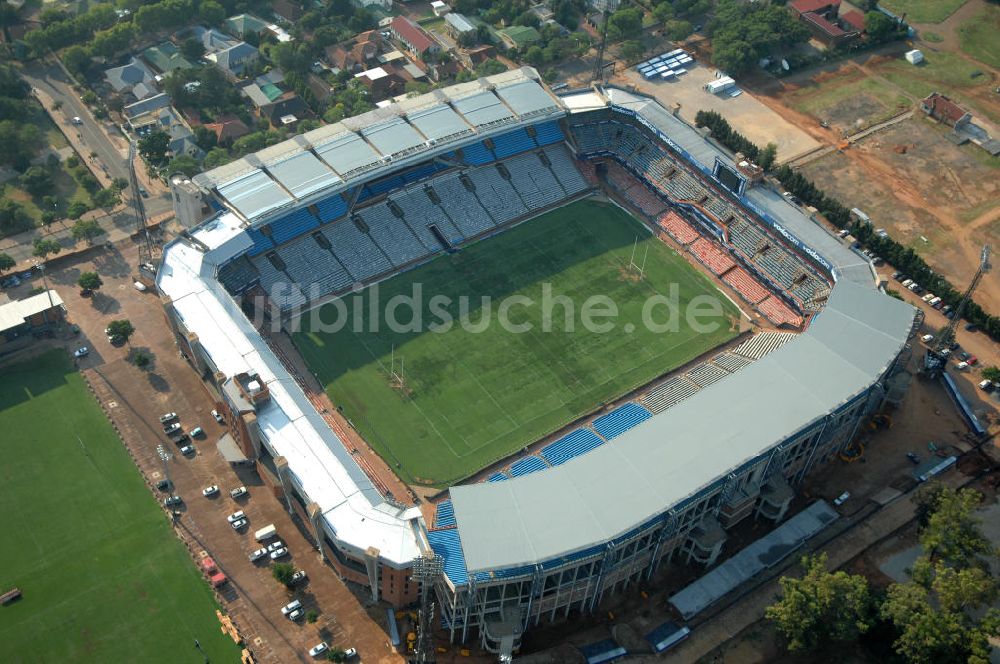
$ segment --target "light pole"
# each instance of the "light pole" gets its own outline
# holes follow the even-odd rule
[[[205,663],[208,664],[210,661],[206,653],[202,649],[200,643],[198,639],[194,639],[194,643],[195,647],[203,656]]]

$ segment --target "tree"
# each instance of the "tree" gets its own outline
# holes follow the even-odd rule
[[[98,291],[103,285],[103,281],[97,272],[83,272],[78,279],[77,284],[80,288],[92,291]]]
[[[184,40],[181,44],[179,49],[182,55],[187,59],[195,63],[199,61],[205,54],[205,48],[202,41],[193,37],[191,37]]]
[[[120,192],[125,190],[129,186],[128,181],[124,178],[119,177],[113,179],[110,187]]]
[[[878,11],[870,11],[865,14],[864,22],[865,26],[865,30],[871,38],[876,41],[882,41],[888,39],[896,29],[895,23],[886,15]]]
[[[972,489],[962,489],[958,491],[944,488],[938,494],[926,524],[920,534],[920,542],[924,551],[932,561],[941,561],[953,567],[967,567],[975,564],[977,556],[991,552],[992,547],[988,539],[980,530],[980,520],[973,515],[982,500],[982,494]]]
[[[129,319],[118,319],[110,322],[107,328],[107,335],[116,342],[121,343],[126,343],[136,330]]]
[[[16,262],[9,254],[5,253],[0,253],[0,274],[1,274],[15,267]]]
[[[96,220],[90,219],[88,220],[79,220],[75,222],[72,228],[72,234],[75,240],[85,240],[89,246],[93,244],[93,240],[100,235],[105,233]]]
[[[227,15],[226,10],[220,3],[215,0],[202,0],[199,5],[198,14],[202,22],[210,26],[220,24]]]
[[[803,556],[801,563],[805,570],[803,578],[781,577],[782,598],[766,609],[765,615],[786,638],[792,651],[812,650],[831,643],[852,641],[872,627],[873,607],[867,580],[860,575],[850,575],[843,571],[831,572],[826,571],[826,553],[816,556]]]
[[[627,62],[633,62],[639,60],[645,52],[641,42],[637,40],[626,40],[621,45],[621,52],[623,59]]]
[[[987,366],[989,367],[984,367],[981,373],[983,379],[992,381],[996,382],[1000,382],[1000,369],[996,366]]]
[[[761,150],[757,160],[757,164],[766,171],[770,171],[774,164],[777,154],[777,145],[774,143],[769,143]]]
[[[670,40],[678,42],[688,38],[694,31],[693,25],[689,21],[683,20],[668,20],[665,24],[665,34]]]
[[[171,175],[175,173],[181,173],[187,176],[192,177],[201,172],[201,168],[197,160],[189,155],[185,154],[181,154],[173,158],[169,163],[167,175]]]
[[[317,622],[319,613],[315,610],[309,610],[305,616],[307,623],[313,623]]]
[[[203,161],[203,166],[207,171],[230,162],[233,158],[225,148],[217,147],[210,150]]]
[[[155,166],[164,166],[167,162],[166,154],[169,149],[170,138],[167,133],[160,131],[155,131],[140,139],[138,144],[139,150],[143,157],[151,164]]]
[[[339,648],[334,648],[329,650],[327,654],[327,660],[338,663],[342,663],[347,661],[347,657],[345,651]]]
[[[102,188],[93,194],[92,199],[95,205],[100,208],[109,209],[113,208],[120,203],[121,199],[120,191],[111,188]]]
[[[639,34],[642,27],[642,18],[643,14],[641,9],[634,7],[617,9],[608,19],[608,38],[613,41],[619,41],[627,37]]]
[[[74,45],[65,50],[62,54],[61,58],[63,63],[70,72],[79,79],[85,79],[92,63],[92,59],[88,51],[80,45]]]
[[[74,201],[69,206],[67,210],[67,216],[71,219],[77,220],[90,209],[88,205],[81,201]]]
[[[911,662],[923,664],[989,663],[989,638],[1000,636],[1000,611],[992,607],[983,612],[997,597],[997,583],[982,567],[955,569],[940,561],[933,563],[924,555],[914,563],[911,582],[892,584],[880,609],[882,617],[894,624],[899,635],[893,644],[896,651]]]
[[[526,51],[524,57],[524,61],[533,66],[537,67],[542,65],[545,60],[544,54],[542,48],[537,45],[531,45]]]
[[[57,241],[50,239],[36,238],[33,242],[33,255],[40,258],[45,259],[50,255],[54,255],[60,253],[62,250],[62,246]]]
[[[293,584],[292,577],[295,571],[293,565],[285,563],[277,563],[272,566],[272,577],[287,587],[291,588]]]
[[[675,13],[672,4],[666,0],[654,7],[653,12],[653,17],[659,22],[664,23],[674,17]]]
[[[130,360],[137,368],[143,369],[149,366],[152,360],[151,356],[147,352],[140,349],[136,349],[131,354]]]
[[[51,176],[48,170],[40,166],[32,166],[25,171],[19,178],[19,183],[28,193],[37,198],[52,190],[53,184]]]

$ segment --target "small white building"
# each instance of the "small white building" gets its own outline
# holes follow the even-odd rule
[[[384,10],[390,10],[392,7],[392,0],[352,0],[353,5],[363,8],[376,6]]]
[[[916,65],[924,61],[924,57],[922,51],[915,49],[909,51],[905,53],[905,59],[911,64]]]
[[[451,7],[441,0],[435,0],[431,2],[431,7],[435,15],[439,17],[449,13],[451,11]]]

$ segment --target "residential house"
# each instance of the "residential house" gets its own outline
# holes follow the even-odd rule
[[[790,9],[809,29],[815,39],[823,44],[828,48],[833,48],[843,46],[859,39],[864,29],[863,17],[856,11],[848,11],[849,18],[840,16],[841,4],[840,0],[793,0],[788,5]]]
[[[130,95],[138,101],[154,95],[159,91],[156,76],[144,63],[133,56],[126,65],[105,70],[105,78],[113,90],[119,94]]]
[[[126,119],[134,118],[143,114],[147,113],[167,107],[171,105],[171,97],[166,93],[159,93],[123,107],[123,114]]]
[[[238,14],[224,20],[222,27],[226,32],[241,39],[245,39],[249,35],[261,36],[267,29],[269,24],[264,20],[250,14]]]
[[[195,66],[181,54],[177,46],[173,42],[165,41],[166,42],[147,48],[141,52],[141,57],[152,67],[162,74],[167,74],[176,70],[188,68]]]
[[[266,120],[276,127],[285,126],[314,115],[302,99],[285,85],[283,72],[277,68],[266,74],[258,77],[241,89],[241,93],[250,101],[258,118]]]
[[[402,44],[405,49],[415,56],[420,57],[427,53],[437,53],[441,51],[441,46],[425,30],[408,18],[401,16],[397,16],[390,22],[390,31],[394,38]]]
[[[960,106],[946,96],[934,92],[920,102],[920,107],[923,112],[934,119],[947,125],[959,129],[970,122],[972,118],[971,113]]]
[[[510,48],[522,49],[536,43],[541,40],[541,35],[535,28],[527,26],[511,26],[497,31],[506,46]]]
[[[530,11],[536,15],[542,23],[554,19],[554,13],[551,8],[546,5],[536,5],[531,7]]]
[[[339,69],[351,72],[357,72],[370,68],[376,63],[383,41],[380,33],[376,29],[358,34],[351,40],[327,47],[325,51],[325,58],[330,65]]]
[[[361,8],[369,8],[373,7],[388,11],[392,9],[392,0],[352,0],[352,4]]]
[[[138,115],[128,120],[130,127],[136,135],[141,137],[157,131],[163,131],[170,137],[169,150],[174,156],[186,154],[198,159],[203,156],[203,152],[197,144],[193,133],[188,125],[173,107],[168,106]]]
[[[201,42],[204,48],[206,54],[213,54],[227,49],[241,42],[233,37],[213,28],[206,28],[202,26],[194,26],[175,33],[173,39],[179,43],[191,38],[193,38]]]
[[[481,45],[466,51],[465,54],[468,58],[467,65],[472,68],[488,60],[496,57],[496,48],[492,45]]]
[[[206,124],[203,126],[212,131],[216,136],[217,143],[220,145],[229,146],[237,139],[250,133],[250,130],[243,121],[236,117],[227,115],[219,118],[216,122]]]
[[[30,346],[36,339],[42,338],[44,334],[58,328],[65,320],[66,311],[62,299],[55,290],[48,290],[20,300],[13,300],[0,305],[0,356]]]
[[[233,46],[208,55],[205,58],[212,62],[226,73],[233,78],[242,78],[245,71],[259,59],[259,53],[256,48],[245,42],[239,42]]]
[[[613,12],[617,10],[621,4],[621,0],[589,0],[589,4],[591,7],[599,12]]]
[[[477,32],[477,26],[462,14],[458,13],[450,13],[445,15],[446,30],[457,40],[461,42],[464,39],[474,39]]]
[[[276,15],[292,23],[296,22],[302,17],[305,12],[300,4],[294,0],[273,0],[271,7]]]
[[[434,14],[439,17],[443,16],[447,14],[451,11],[451,7],[441,0],[433,0],[431,3],[431,8]]]
[[[391,65],[384,65],[355,74],[355,79],[361,82],[366,87],[371,101],[376,103],[391,97],[404,93],[407,80],[397,72],[395,67]]]

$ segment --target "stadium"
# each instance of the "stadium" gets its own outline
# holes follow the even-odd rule
[[[418,597],[411,573],[416,558],[441,560],[444,570],[434,582],[442,626],[453,641],[476,640],[489,651],[508,656],[531,626],[597,608],[602,598],[647,578],[674,556],[710,567],[725,545],[726,531],[750,516],[781,522],[803,477],[848,447],[863,421],[891,398],[890,380],[904,360],[915,317],[912,307],[880,293],[872,265],[761,180],[759,168],[731,157],[653,100],[610,86],[554,95],[529,67],[407,99],[302,135],[172,186],[175,212],[189,230],[165,247],[157,278],[167,318],[183,353],[214,388],[230,416],[232,461],[252,460],[309,532],[322,556],[343,578],[370,588],[372,599],[403,607]],[[580,400],[548,407],[532,396],[512,403],[509,410],[539,424],[492,429],[505,402],[477,414],[478,403],[495,395],[486,385],[479,395],[466,384],[435,402],[435,391],[447,388],[455,370],[434,371],[433,357],[470,357],[464,336],[434,335],[453,342],[432,348],[423,336],[383,336],[362,362],[347,336],[315,334],[302,320],[381,286],[396,293],[418,280],[444,285],[480,275],[483,289],[522,294],[544,276],[565,288],[614,287],[626,295],[676,279],[688,296],[721,285],[736,296],[719,313],[719,322],[753,318],[768,330],[722,348],[738,333],[725,325],[717,336],[691,335],[685,349],[653,353],[630,374],[616,367],[657,342],[641,335],[618,347],[616,333],[581,348],[616,347],[594,360],[617,369]],[[303,386],[296,363],[275,341],[287,335],[348,421],[405,481],[449,486],[447,498],[415,505],[391,493]],[[394,435],[422,436],[405,413],[422,403],[433,405],[427,423],[469,409],[466,422],[406,459]],[[545,354],[534,348],[508,353],[508,369],[490,380],[511,383]],[[452,450],[462,463],[411,467],[471,439],[473,452]],[[799,515],[822,524],[837,516],[821,500]],[[536,269],[524,283],[490,285]],[[535,379],[526,373],[510,392],[528,390]],[[476,435],[501,442],[476,449]],[[593,201],[603,191],[621,207]],[[396,344],[410,368],[396,368]],[[321,363],[340,352],[341,369]],[[489,338],[478,352],[497,352]]]

